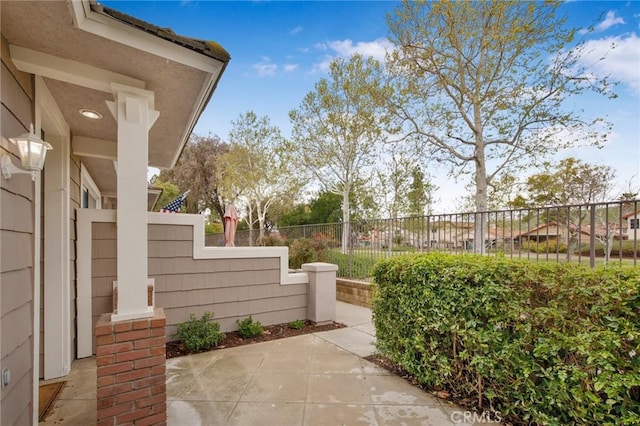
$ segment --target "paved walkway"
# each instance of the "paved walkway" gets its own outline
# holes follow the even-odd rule
[[[464,421],[464,411],[438,399],[362,358],[373,353],[375,339],[370,310],[337,301],[336,321],[345,324],[346,328],[169,359],[167,365],[168,425],[215,425],[262,426],[331,425],[425,425],[432,426],[473,424]],[[69,425],[95,424],[96,401],[95,396],[95,360],[91,358],[74,362],[68,383],[57,404],[57,408],[44,424]]]

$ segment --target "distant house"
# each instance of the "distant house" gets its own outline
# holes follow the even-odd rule
[[[640,240],[640,210],[638,211],[632,212],[622,216],[623,220],[622,232],[626,237],[626,239],[633,240]]]
[[[553,222],[544,223],[532,229],[514,235],[513,239],[517,242],[530,241],[541,242],[549,240],[569,241],[570,237],[583,239],[587,241],[591,234],[592,228],[590,224],[579,226],[573,224],[567,225],[552,221]],[[610,223],[606,226],[602,225],[596,225],[593,227],[595,238],[606,238],[610,232],[614,232],[613,238],[617,240],[628,238],[616,223]]]

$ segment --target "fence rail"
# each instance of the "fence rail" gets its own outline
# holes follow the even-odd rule
[[[475,213],[457,213],[401,218],[360,220],[348,223],[317,224],[278,228],[264,231],[265,238],[259,239],[259,230],[236,232],[235,246],[270,244],[279,239],[289,242],[299,238],[322,239],[329,248],[329,261],[339,266],[338,276],[346,278],[369,279],[373,263],[381,259],[408,253],[438,251],[450,253],[475,253],[487,255],[499,255],[530,260],[585,263],[592,267],[614,263],[634,267],[638,266],[638,253],[640,246],[640,200],[631,200],[579,205],[559,206],[529,209],[490,211]],[[207,245],[224,245],[224,235],[207,235]],[[348,232],[347,245],[343,247],[342,232]]]

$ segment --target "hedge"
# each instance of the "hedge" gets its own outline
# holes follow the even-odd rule
[[[373,322],[375,326],[378,352],[417,378],[421,384],[434,389],[445,389],[458,400],[473,400],[476,410],[498,412],[503,419],[522,424],[565,425],[569,424],[640,425],[640,273],[633,269],[589,269],[580,265],[559,263],[536,263],[499,257],[433,253],[426,255],[410,255],[379,261],[374,268]]]

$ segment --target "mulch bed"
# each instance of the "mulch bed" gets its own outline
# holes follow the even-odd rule
[[[289,327],[287,323],[267,326],[263,326],[264,330],[262,335],[249,338],[242,337],[238,331],[226,332],[226,337],[214,350],[235,347],[255,343],[302,335],[317,332],[333,330],[345,327],[345,325],[340,323],[334,322],[322,325],[318,325],[310,321],[306,321],[302,329],[294,329]],[[166,343],[166,359],[187,355],[191,353],[186,351],[179,340]]]

